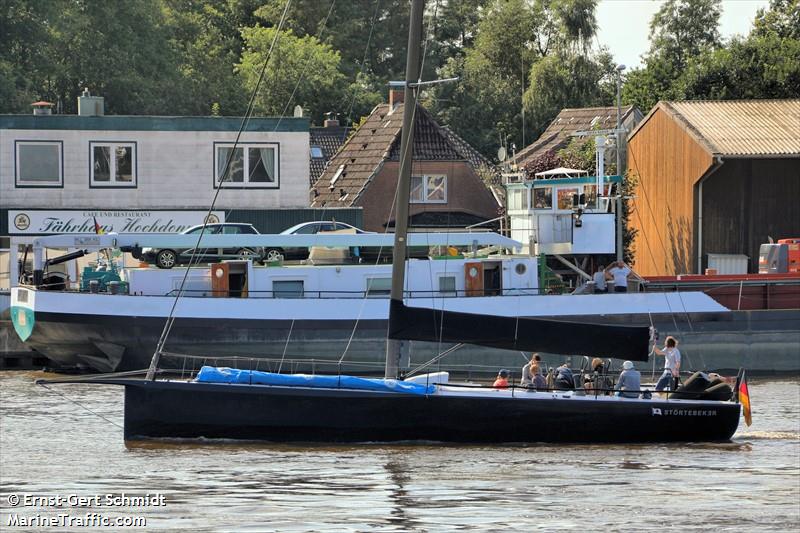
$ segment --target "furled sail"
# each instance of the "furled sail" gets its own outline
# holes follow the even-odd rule
[[[569,355],[583,355],[591,357],[609,357],[639,361],[648,361],[650,332],[647,326],[622,326],[560,321],[536,318],[522,318],[474,314],[405,306],[401,301],[391,300],[389,323],[389,337],[395,339],[472,344],[503,349],[525,351],[539,351]]]

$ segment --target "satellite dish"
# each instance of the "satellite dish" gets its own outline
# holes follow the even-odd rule
[[[507,154],[506,148],[501,146],[498,150],[497,153],[498,160],[501,162],[505,161]]]
[[[300,105],[296,105],[294,108],[293,115],[296,118],[302,118],[303,116],[304,111],[302,107]]]

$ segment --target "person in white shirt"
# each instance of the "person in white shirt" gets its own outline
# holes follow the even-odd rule
[[[671,390],[675,390],[678,382],[681,362],[681,356],[680,352],[677,348],[677,341],[673,336],[668,336],[665,341],[665,346],[662,350],[654,346],[654,351],[657,355],[661,355],[665,357],[664,371],[662,375],[659,379],[655,387],[658,392],[668,387]]]
[[[607,293],[608,289],[606,281],[607,274],[603,266],[604,265],[599,265],[596,271],[593,276],[593,280],[595,285],[595,293]]]
[[[632,269],[623,262],[625,261],[618,261],[609,265],[605,270],[613,277],[614,283],[614,292],[627,292],[628,282],[628,276],[632,273]]]

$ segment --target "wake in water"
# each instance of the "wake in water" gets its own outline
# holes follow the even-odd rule
[[[741,439],[752,440],[792,440],[790,441],[800,440],[800,432],[788,431],[755,431],[753,432],[742,433],[735,436],[735,440]]]

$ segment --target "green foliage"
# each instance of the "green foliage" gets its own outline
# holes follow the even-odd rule
[[[660,100],[681,99],[682,92],[675,82],[685,70],[690,59],[703,52],[715,50],[720,44],[720,36],[718,26],[721,13],[721,0],[668,0],[661,7],[651,21],[651,47],[645,58],[645,67],[633,70],[627,77],[623,90],[624,101],[635,105],[645,112],[651,108]]]
[[[576,137],[570,140],[569,144],[564,148],[558,151],[558,165],[563,167],[587,171],[591,175],[596,175],[596,156],[595,142],[593,138],[588,139]]]
[[[644,68],[635,70],[628,75],[623,90],[623,100],[636,105],[646,112],[659,100],[708,99],[797,98],[800,94],[800,6],[797,0],[772,0],[769,9],[759,11],[752,32],[746,37],[734,37],[727,43],[720,43],[716,23],[719,13],[718,0],[705,0],[699,3],[686,0],[672,0],[663,6],[653,20],[654,37]]]
[[[622,207],[623,241],[623,260],[631,266],[635,266],[635,243],[638,232],[636,228],[632,227],[631,222],[635,210],[634,197],[637,186],[639,182],[639,177],[636,173],[629,170],[625,175],[619,191],[623,198]]]
[[[0,21],[0,113],[29,113],[32,101],[43,99],[59,103],[64,113],[75,113],[77,97],[87,86],[93,94],[105,96],[107,113],[131,114],[241,115],[244,111],[285,5],[286,0],[137,0],[133,2],[92,0],[3,0]],[[426,7],[423,80],[459,76],[459,82],[432,86],[421,98],[437,119],[491,158],[499,145],[530,144],[562,108],[608,105],[614,101],[614,61],[605,50],[592,50],[597,29],[595,0],[429,0]],[[409,2],[401,0],[292,0],[276,51],[256,101],[258,113],[279,114],[301,104],[318,124],[329,110],[354,123],[387,97],[387,82],[404,78]],[[756,16],[754,29],[748,36],[721,43],[717,28],[721,0],[666,0],[652,21],[652,42],[643,67],[628,74],[623,92],[624,100],[646,111],[660,99],[707,98],[778,98],[800,96],[800,8],[797,0],[774,0]]]
[[[255,113],[285,117],[297,103],[304,107],[315,120],[320,121],[328,109],[328,101],[340,99],[345,77],[339,70],[340,56],[330,45],[324,44],[312,36],[296,37],[291,30],[281,31],[276,38],[277,29],[258,26],[241,31],[246,45],[237,69],[242,77],[246,92],[251,93],[255,88],[273,42],[272,54],[269,58],[263,80],[255,99],[254,107]]]
[[[533,123],[545,125],[555,117],[561,109],[607,105],[613,101],[613,85],[604,84],[603,80],[612,77],[614,71],[610,56],[602,54],[595,58],[577,54],[558,54],[543,58],[532,67],[528,87],[525,94],[525,109]]]
[[[535,138],[563,106],[570,105],[578,107],[607,102],[599,81],[607,72],[605,54],[593,57],[586,53],[586,44],[597,29],[594,14],[595,0],[496,0],[486,4],[477,27],[473,46],[466,49],[463,55],[450,57],[438,74],[443,77],[460,77],[459,83],[438,86],[426,101],[437,117],[485,154],[494,154],[498,146],[513,143],[521,147]],[[525,111],[523,133],[523,106]]]

